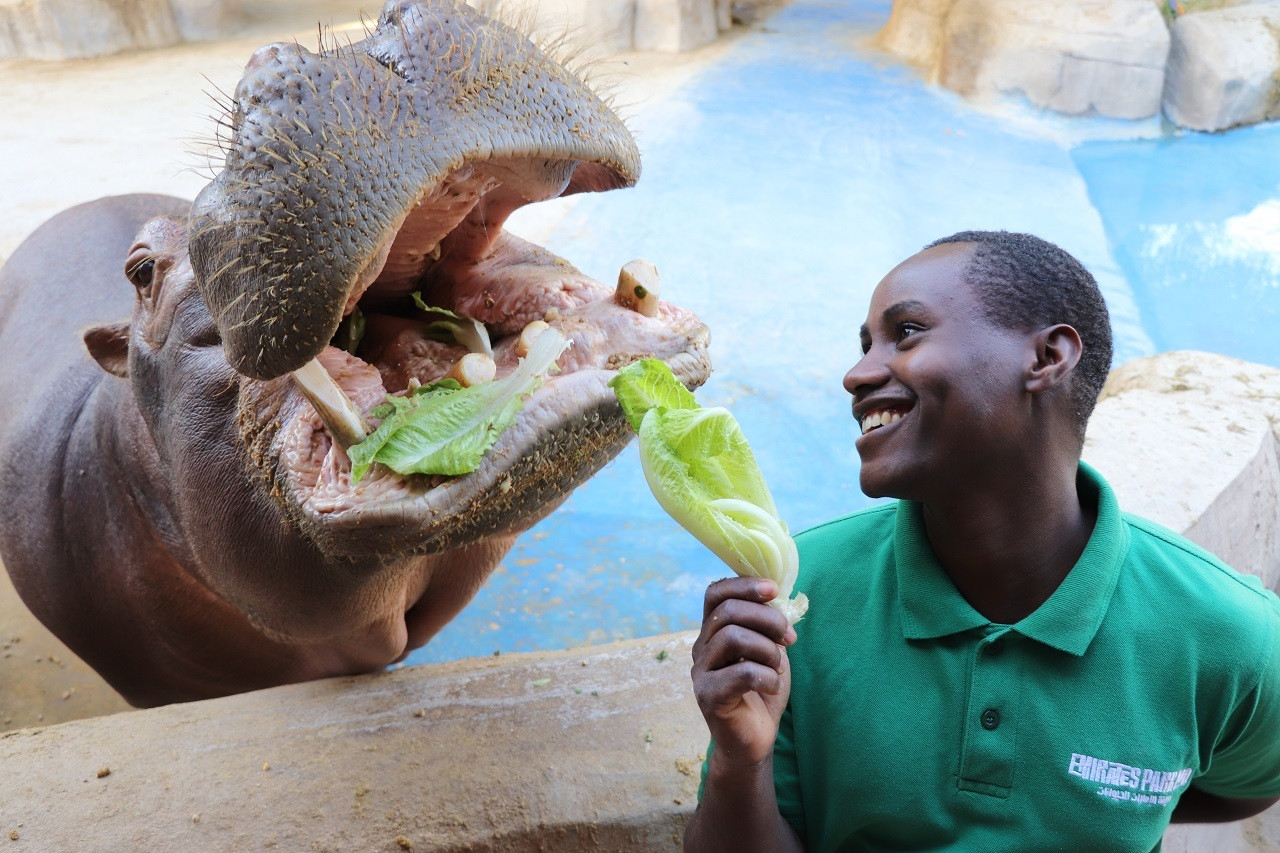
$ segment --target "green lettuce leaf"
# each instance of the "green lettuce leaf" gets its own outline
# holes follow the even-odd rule
[[[619,371],[619,375],[608,383],[614,392],[632,429],[638,432],[645,413],[655,407],[670,409],[696,409],[700,406],[691,392],[675,378],[666,364],[659,359],[647,358],[633,363]]]
[[[514,422],[525,398],[539,386],[569,343],[556,329],[549,329],[539,335],[529,353],[507,377],[467,388],[450,379],[419,387],[407,396],[388,396],[387,402],[370,413],[385,419],[364,441],[347,449],[352,466],[352,483],[358,483],[375,461],[386,465],[399,474],[423,473],[456,476],[475,471],[500,434]]]
[[[463,317],[447,309],[427,305],[418,291],[410,294],[417,307],[424,312],[440,315],[444,318],[427,324],[424,331],[430,339],[447,342],[452,341],[464,346],[471,352],[481,352],[493,357],[491,342],[486,327],[480,322],[470,318]]]
[[[795,543],[781,518],[741,428],[727,408],[703,408],[660,360],[646,359],[624,368],[610,383],[628,419],[638,433],[640,456],[645,478],[660,507],[739,575],[775,580],[781,590],[771,604],[794,623],[807,611],[808,599],[802,593],[791,599],[799,564]]]

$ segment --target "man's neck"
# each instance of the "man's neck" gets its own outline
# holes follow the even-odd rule
[[[961,595],[982,615],[996,624],[1014,624],[1032,613],[1052,595],[1083,553],[1096,520],[1096,506],[1082,506],[1076,484],[1076,465],[1064,463],[1025,477],[1002,477],[1004,486],[972,489],[953,502],[925,502],[924,510],[925,531],[933,551]]]

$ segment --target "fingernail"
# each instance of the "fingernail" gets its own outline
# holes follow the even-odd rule
[[[776,589],[776,585],[770,581],[766,581],[757,585],[757,591],[760,596],[764,597],[774,593]]]
[[[786,645],[790,645],[796,642],[798,636],[793,627],[789,626],[784,636],[784,641]]]

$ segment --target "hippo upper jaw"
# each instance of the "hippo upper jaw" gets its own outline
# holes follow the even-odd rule
[[[518,206],[568,193],[630,187],[639,176],[639,152],[623,122],[583,81],[541,52],[519,32],[452,0],[390,0],[373,32],[359,43],[315,53],[297,45],[270,44],[254,54],[236,91],[223,129],[224,167],[196,200],[191,217],[190,254],[205,300],[218,326],[230,364],[246,377],[269,379],[297,369],[321,353],[362,291],[380,279],[385,290],[394,276],[405,288],[445,251],[463,263],[484,257],[506,217]]]

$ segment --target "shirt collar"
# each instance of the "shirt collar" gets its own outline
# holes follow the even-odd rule
[[[1056,590],[1038,609],[1014,626],[1012,630],[1051,647],[1078,656],[1083,655],[1104,620],[1130,540],[1111,486],[1093,469],[1081,461],[1076,484],[1085,501],[1096,500],[1097,516],[1094,528],[1081,557]],[[993,624],[962,598],[932,552],[925,532],[922,505],[901,500],[898,505],[895,526],[895,557],[904,638],[911,640],[934,639]]]

